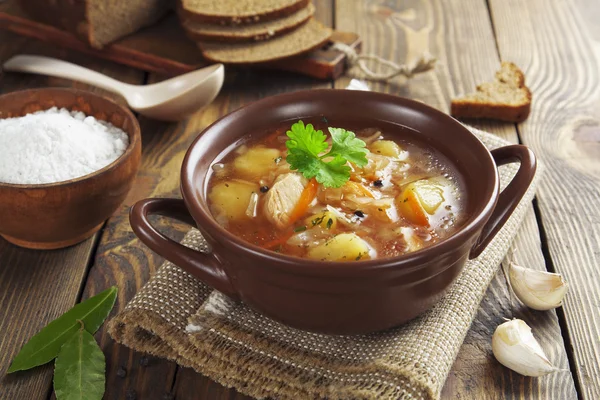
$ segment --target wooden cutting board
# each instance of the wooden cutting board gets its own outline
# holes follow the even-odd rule
[[[0,2],[0,28],[25,36],[33,38],[140,69],[169,76],[177,75],[188,72],[209,64],[202,56],[195,43],[188,39],[174,14],[170,14],[154,25],[139,31],[116,42],[100,50],[92,48],[72,34],[54,27],[30,19],[18,6],[15,0]],[[303,55],[252,67],[277,69],[295,72],[321,79],[336,79],[345,71],[345,55],[338,51],[330,49],[330,43],[321,48]],[[342,42],[360,51],[361,41],[356,33],[334,31],[330,42]]]

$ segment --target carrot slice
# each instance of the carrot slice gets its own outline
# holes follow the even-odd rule
[[[361,184],[356,182],[350,181],[349,181],[345,184],[350,187],[355,191],[360,193],[367,197],[374,198],[375,198],[374,194],[367,188],[365,187]]]
[[[298,202],[295,206],[290,216],[288,223],[290,225],[294,224],[294,223],[305,215],[311,203],[317,195],[318,187],[318,183],[315,178],[312,178],[302,192],[300,198]]]
[[[424,226],[429,226],[429,220],[417,196],[417,195],[413,189],[406,189],[397,202],[397,206],[400,212],[408,219],[412,222]]]

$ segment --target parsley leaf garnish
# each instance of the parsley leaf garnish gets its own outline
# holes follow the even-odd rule
[[[368,150],[364,147],[366,146],[365,142],[355,137],[354,133],[341,128],[330,128],[328,129],[332,137],[332,147],[330,153],[338,154],[350,162],[358,166],[365,166],[367,163],[366,155]]]
[[[292,125],[290,130],[286,132],[287,136],[291,139],[286,142],[287,149],[291,150],[293,149],[312,156],[314,157],[318,157],[320,153],[327,149],[328,145],[326,142],[326,135],[320,130],[315,130],[312,124],[304,125],[303,121],[299,121]]]
[[[350,162],[358,166],[363,166],[367,164],[366,155],[368,151],[365,142],[355,137],[354,133],[341,128],[328,128],[332,138],[332,145],[329,151],[323,154],[329,146],[326,141],[327,137],[321,130],[315,130],[312,124],[304,125],[303,121],[297,121],[286,133],[289,138],[285,143],[289,153],[286,159],[292,170],[297,170],[309,179],[315,177],[317,181],[327,187],[341,187],[349,180],[351,168],[346,164]]]

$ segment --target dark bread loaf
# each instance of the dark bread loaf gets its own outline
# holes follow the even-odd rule
[[[178,8],[178,12],[182,20],[203,22],[216,24],[231,25],[260,22],[279,18],[293,13],[307,6],[310,0],[179,0]]]
[[[45,23],[71,32],[83,39],[93,47],[99,49],[113,41],[154,23],[174,7],[174,0],[37,0],[19,0],[22,9],[35,19]]]
[[[460,98],[453,99],[451,103],[451,115],[458,118],[486,118],[514,122],[522,122],[527,118],[530,112],[532,96],[530,91],[525,85],[525,78],[523,72],[514,64],[510,62],[503,62],[500,70],[496,72],[494,81],[483,83],[477,86],[476,92]]]
[[[182,21],[182,25],[187,34],[192,40],[199,41],[209,41],[238,42],[266,40],[288,32],[296,28],[307,21],[314,14],[315,8],[311,3],[307,6],[289,15],[269,21],[264,21],[252,24],[236,25],[227,25],[213,24],[191,21]]]

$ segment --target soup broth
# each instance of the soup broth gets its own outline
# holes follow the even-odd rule
[[[230,232],[246,241],[266,249],[289,255],[324,261],[356,261],[403,255],[432,245],[453,234],[465,218],[464,212],[466,203],[460,177],[446,158],[411,135],[392,131],[401,129],[388,126],[384,129],[372,128],[352,129],[356,136],[366,144],[366,165],[359,166],[349,162],[350,178],[340,187],[327,187],[291,168],[287,161],[286,132],[295,120],[256,138],[250,137],[213,165],[207,188],[210,208],[215,219]],[[330,126],[324,119],[310,121],[316,129],[321,129],[325,134]],[[326,140],[331,147],[331,136]]]

